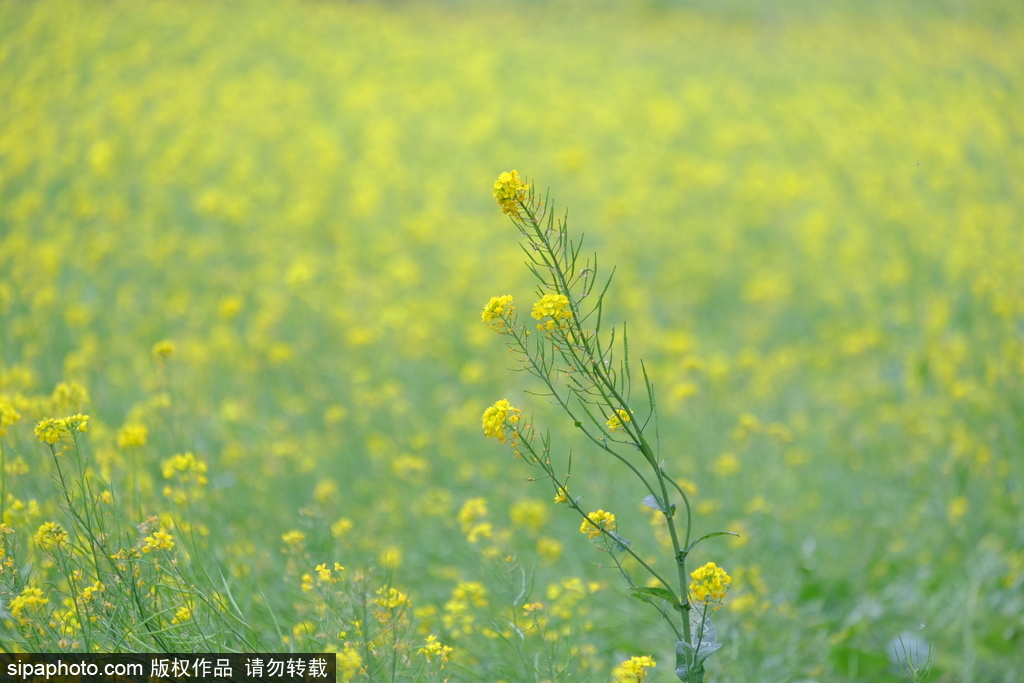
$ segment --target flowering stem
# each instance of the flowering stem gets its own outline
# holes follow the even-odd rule
[[[525,357],[533,374],[543,381],[550,392],[549,394],[557,403],[577,424],[581,425],[581,429],[588,438],[599,447],[609,453],[625,465],[639,478],[650,493],[656,496],[656,491],[636,466],[623,456],[607,445],[606,441],[595,436],[588,430],[582,427],[582,422],[578,420],[567,400],[559,394],[549,375],[533,355],[529,353],[525,340],[514,329],[510,334],[516,342],[518,349]],[[597,423],[583,404],[583,408],[593,422]]]
[[[629,412],[630,421],[622,425],[655,473],[660,489],[660,499],[672,543],[677,569],[679,604],[683,606],[681,617],[684,640],[689,643],[691,639],[689,612],[690,606],[686,588],[686,553],[681,548],[689,546],[692,521],[692,515],[688,499],[676,482],[666,475],[657,462],[655,453],[634,420],[632,413],[613,379],[598,359],[603,359],[596,333],[592,335],[583,329],[579,298],[575,298],[562,267],[555,247],[530,203],[522,200],[519,206],[527,218],[533,233],[542,248],[536,250],[554,279],[553,287],[557,293],[566,296],[573,314],[570,318],[574,333],[572,340],[564,332],[562,340],[574,367],[590,367],[593,388],[599,393],[603,403],[611,407],[618,405]],[[686,507],[687,527],[684,547],[680,545],[665,479],[671,480],[674,486],[682,495]],[[651,493],[659,498],[645,477],[627,460],[584,429],[593,441],[622,461],[640,478]],[[546,373],[539,373],[560,405],[572,416],[571,411],[564,400],[558,395]],[[668,589],[672,590],[668,583],[631,550],[626,549]],[[687,650],[687,671],[693,672],[696,655]],[[574,341],[583,347],[583,357],[577,354]],[[563,222],[560,241],[564,250],[565,242]],[[602,303],[600,298],[595,308],[600,312]],[[536,369],[537,362],[527,354]],[[591,343],[592,338],[598,346],[594,348]]]
[[[601,328],[604,298],[611,283],[611,276],[591,301],[597,279],[597,255],[577,272],[581,242],[570,241],[566,217],[556,222],[547,197],[539,198],[514,170],[500,175],[494,185],[494,195],[504,213],[510,216],[525,241],[520,245],[528,260],[526,265],[539,281],[540,300],[535,303],[531,315],[539,321],[537,337],[517,325],[511,295],[491,298],[482,316],[494,330],[511,337],[509,348],[522,356],[524,368],[541,380],[548,390],[545,395],[564,410],[591,442],[610,454],[638,477],[650,495],[644,502],[663,513],[672,546],[678,586],[674,588],[615,531],[615,516],[602,510],[588,513],[567,492],[569,473],[560,479],[550,462],[550,439],[542,437],[542,453],[535,447],[533,427],[518,424],[520,411],[503,399],[484,412],[484,434],[504,441],[510,432],[515,434],[513,449],[518,458],[522,447],[531,465],[540,467],[555,486],[556,502],[565,502],[583,517],[582,533],[604,539],[601,549],[609,552],[637,596],[653,604],[675,633],[685,679],[690,683],[703,680],[703,659],[699,652],[707,619],[707,598],[722,599],[729,577],[710,563],[693,574],[696,584],[688,584],[687,559],[693,545],[720,532],[706,535],[692,543],[692,508],[684,488],[665,472],[665,462],[659,462],[657,443],[657,409],[652,384],[643,368],[650,410],[643,422],[630,406],[631,384],[628,341],[623,324],[621,341],[616,338],[616,328],[603,337]],[[614,550],[616,546],[638,562],[663,588],[637,588]],[[650,467],[656,482],[640,467],[636,457],[629,457],[616,444],[635,448]],[[675,492],[681,497],[686,517],[685,530],[676,527]],[[694,601],[701,601],[705,608],[698,623],[690,624]],[[643,433],[654,419],[655,445]],[[681,613],[681,624],[670,616],[666,601]],[[632,669],[645,675],[648,664],[637,661]],[[620,347],[624,357],[612,366],[613,356]],[[563,371],[566,388],[555,387]],[[659,604],[648,598],[659,597]]]
[[[639,556],[636,552],[609,533],[604,527],[593,520],[579,505],[577,501],[571,498],[567,498],[566,503],[580,514],[585,520],[611,539],[614,543],[632,557],[668,590],[672,590],[671,584]],[[554,483],[556,491],[562,491],[567,490],[567,481],[559,481],[547,457],[539,457],[531,442],[532,434],[527,434],[516,425],[515,431],[520,443],[529,451],[531,462],[543,469],[548,476]]]

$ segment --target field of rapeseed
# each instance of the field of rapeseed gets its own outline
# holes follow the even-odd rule
[[[337,651],[339,680],[676,681],[676,646],[664,620],[623,581],[615,562],[665,575],[676,570],[662,509],[561,411],[492,330],[508,294],[538,336],[571,319],[559,299],[542,300],[493,185],[515,167],[551,204],[611,283],[602,301],[606,327],[627,322],[636,396],[645,397],[639,359],[657,394],[659,454],[687,497],[699,532],[732,531],[694,547],[686,572],[716,564],[732,579],[715,619],[720,648],[707,662],[707,681],[901,681],[1019,681],[1024,675],[1024,134],[1024,9],[997,2],[882,3],[598,2],[480,6],[467,2],[0,2],[0,651]],[[571,493],[582,512],[554,503],[551,483],[487,434],[515,443],[516,409],[549,429],[552,462],[572,461]],[[724,594],[722,573],[694,575],[697,598]],[[608,434],[632,433],[636,412],[607,414]],[[612,531],[631,540],[636,557],[615,555]]]

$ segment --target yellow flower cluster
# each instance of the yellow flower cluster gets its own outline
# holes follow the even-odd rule
[[[543,321],[537,325],[537,329],[550,331],[563,326],[565,320],[573,317],[568,297],[561,294],[547,294],[534,304],[531,315],[535,319]]]
[[[158,362],[163,362],[175,352],[175,343],[165,340],[156,343],[152,349],[153,358]]]
[[[625,431],[624,423],[628,423],[632,421],[629,412],[624,409],[618,409],[615,415],[608,419],[606,424],[611,432]]]
[[[493,531],[493,525],[486,520],[488,513],[486,498],[473,498],[467,500],[463,505],[457,517],[463,532],[470,543],[475,543],[481,538],[491,538]]]
[[[4,436],[7,432],[7,427],[19,421],[21,417],[20,413],[16,411],[14,407],[9,401],[0,396],[0,437]]]
[[[182,454],[177,454],[162,462],[162,472],[164,479],[174,480],[179,484],[176,486],[166,485],[163,490],[164,497],[172,499],[175,503],[182,504],[189,500],[194,500],[202,495],[201,489],[208,483],[207,472],[207,464],[190,452]]]
[[[346,568],[335,561],[333,570],[327,567],[326,563],[321,563],[314,568],[322,582],[335,583],[341,580],[341,576],[336,576],[331,572],[343,572]]]
[[[476,618],[473,612],[473,608],[484,608],[488,606],[486,595],[486,590],[482,583],[474,581],[460,581],[457,586],[453,589],[451,599],[446,602],[442,619],[444,626],[453,638],[463,635],[469,635],[473,633]]]
[[[554,498],[554,503],[559,504],[568,503],[569,499],[569,493],[566,487],[560,485],[556,487],[556,494]]]
[[[544,606],[543,603],[537,602],[532,603],[527,603],[522,606],[523,612],[523,616],[530,616],[539,612],[542,611]]]
[[[590,609],[583,602],[586,597],[599,591],[604,586],[597,582],[586,582],[577,577],[569,577],[555,583],[550,584],[546,587],[545,594],[550,603],[546,609],[553,618],[564,620],[581,620]]]
[[[690,594],[693,600],[700,602],[720,601],[724,599],[732,580],[725,570],[710,562],[692,572],[691,576],[693,580],[689,587]]]
[[[173,538],[170,534],[163,531],[157,531],[150,535],[145,537],[145,545],[142,549],[142,553],[148,553],[154,550],[169,550],[173,548],[175,544]]]
[[[84,587],[79,597],[79,602],[80,606],[90,602],[99,594],[105,591],[105,587],[103,583],[99,581],[95,581],[92,585]]]
[[[282,539],[291,549],[298,549],[302,544],[306,537],[304,533],[298,530],[291,530],[282,534]]]
[[[493,195],[505,214],[518,215],[519,207],[526,199],[529,186],[520,177],[516,169],[509,172],[502,172],[494,183],[493,190]]]
[[[183,454],[177,454],[166,460],[162,464],[162,474],[165,479],[172,479],[176,474],[191,473],[195,473],[197,477],[197,483],[202,484],[206,484],[206,477],[204,476],[207,470],[207,465],[202,461],[197,459],[193,453],[188,452]]]
[[[45,550],[50,550],[67,545],[68,539],[68,534],[60,525],[54,522],[47,522],[39,527],[35,536],[35,541],[38,546]]]
[[[509,510],[509,517],[514,524],[531,532],[539,532],[545,525],[548,519],[548,508],[544,502],[534,499],[524,499],[513,503]]]
[[[19,595],[11,600],[9,604],[9,609],[10,615],[16,619],[22,626],[27,625],[30,621],[25,612],[36,612],[45,605],[49,603],[49,599],[45,597],[42,590],[38,588],[26,587]]]
[[[374,599],[375,604],[388,610],[393,610],[400,607],[410,605],[409,600],[407,595],[397,589],[381,587],[376,593],[379,597]]]
[[[130,423],[123,426],[117,437],[118,446],[125,449],[134,448],[145,446],[148,440],[148,430],[146,426],[136,423]]]
[[[499,332],[510,332],[515,309],[512,295],[505,295],[498,297],[492,297],[485,306],[480,319],[484,322],[489,322],[492,330]]]
[[[341,652],[337,653],[337,664],[340,674],[340,678],[343,683],[347,683],[353,680],[356,675],[363,671],[363,661],[358,649],[346,642]]]
[[[656,663],[651,656],[635,656],[621,663],[614,673],[617,680],[623,683],[629,682],[630,683],[643,681],[647,675],[647,670],[656,666]]]
[[[602,530],[611,531],[616,530],[616,516],[612,513],[599,510],[589,514],[589,519],[585,519],[581,525],[580,532],[585,534],[592,539],[600,535]]]
[[[64,418],[48,418],[39,422],[35,428],[34,432],[41,442],[52,445],[56,443],[64,433],[87,432],[88,415],[78,414]]]
[[[439,658],[442,670],[448,662],[451,654],[454,650],[451,646],[444,645],[433,635],[428,635],[425,644],[421,649],[421,653],[427,658],[428,662],[432,662],[435,657]]]
[[[48,621],[48,626],[65,638],[72,636],[81,629],[81,625],[74,611],[70,609],[58,609],[51,614]]]
[[[519,422],[521,410],[512,406],[507,399],[501,399],[485,410],[482,417],[483,430],[488,438],[497,438],[501,443],[505,443],[507,438],[507,432],[509,425]]]

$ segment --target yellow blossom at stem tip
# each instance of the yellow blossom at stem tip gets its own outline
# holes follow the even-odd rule
[[[635,681],[639,683],[645,679],[647,675],[647,669],[656,667],[656,663],[651,656],[635,656],[621,663],[615,674],[619,681]]]
[[[170,550],[174,548],[175,544],[173,538],[169,533],[162,531],[156,531],[151,535],[145,537],[145,544],[141,552],[148,553],[155,550]]]
[[[68,533],[64,531],[60,525],[54,522],[45,522],[38,530],[35,536],[35,541],[38,546],[45,550],[50,550],[63,547],[68,544]]]
[[[63,418],[48,418],[39,422],[35,428],[34,432],[41,442],[53,445],[60,439],[61,435],[87,431],[88,415],[77,414]]]
[[[436,636],[428,634],[425,644],[421,649],[421,653],[426,657],[429,662],[432,662],[435,657],[439,658],[441,669],[448,663],[451,654],[454,650],[451,646],[447,646],[438,641]]]
[[[505,214],[518,215],[519,207],[526,199],[529,186],[520,177],[517,170],[500,173],[493,187],[493,195]]]
[[[553,330],[557,327],[563,327],[565,320],[572,317],[572,311],[568,297],[562,294],[547,294],[534,304],[531,315],[535,319],[543,321],[537,325],[537,330]]]
[[[692,581],[689,588],[692,599],[698,602],[719,602],[724,599],[732,580],[725,570],[719,567],[713,562],[709,562],[691,573]]]
[[[500,332],[509,332],[515,310],[513,303],[513,297],[510,295],[504,295],[499,297],[491,297],[482,312],[481,319],[484,322],[489,322],[491,329]]]
[[[175,345],[172,341],[164,340],[155,344],[152,349],[152,354],[155,361],[162,362],[169,358],[175,351]]]
[[[502,443],[506,443],[508,427],[519,421],[521,410],[512,406],[507,399],[501,399],[484,411],[482,418],[482,424],[485,435],[489,438],[496,438]]]

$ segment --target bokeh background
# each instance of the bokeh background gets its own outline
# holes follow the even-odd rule
[[[672,639],[626,588],[527,468],[480,431],[482,409],[506,396],[550,426],[559,453],[574,452],[574,476],[595,508],[615,509],[623,532],[668,567],[635,488],[542,402],[479,314],[487,298],[508,293],[527,303],[534,293],[513,229],[490,195],[496,175],[514,167],[551,196],[606,270],[616,266],[606,314],[629,325],[632,357],[643,357],[659,393],[661,449],[670,469],[694,484],[698,529],[739,531],[741,539],[703,544],[700,561],[715,561],[735,575],[734,593],[717,617],[724,648],[707,665],[716,681],[900,681],[892,650],[899,637],[933,655],[933,681],[1017,681],[1024,675],[1024,381],[1024,7],[1002,2],[379,2],[0,2],[0,394],[24,416],[5,436],[4,520],[21,540],[22,575],[50,581],[31,544],[37,526],[62,517],[46,449],[30,432],[37,419],[59,416],[58,383],[74,383],[88,393],[67,410],[91,415],[86,447],[98,474],[141,492],[130,517],[156,515],[194,533],[190,554],[220,573],[271,643],[297,647],[289,629],[320,618],[300,576],[322,562],[382,568],[411,596],[419,625],[456,646],[457,679],[520,681],[507,646],[443,621],[454,586],[480,581],[490,592],[477,623],[506,611],[482,546],[467,539],[458,517],[467,501],[482,497],[497,539],[533,572],[536,598],[553,606],[571,578],[587,586],[565,612],[560,636],[573,642],[575,679],[604,681],[621,658],[650,653],[660,662],[649,680],[672,680]],[[166,459],[190,451],[206,465],[206,482],[164,497]],[[314,627],[309,648],[338,648],[344,636]],[[0,641],[19,642],[18,627],[0,608]],[[153,345],[168,341],[174,353],[154,359]]]

